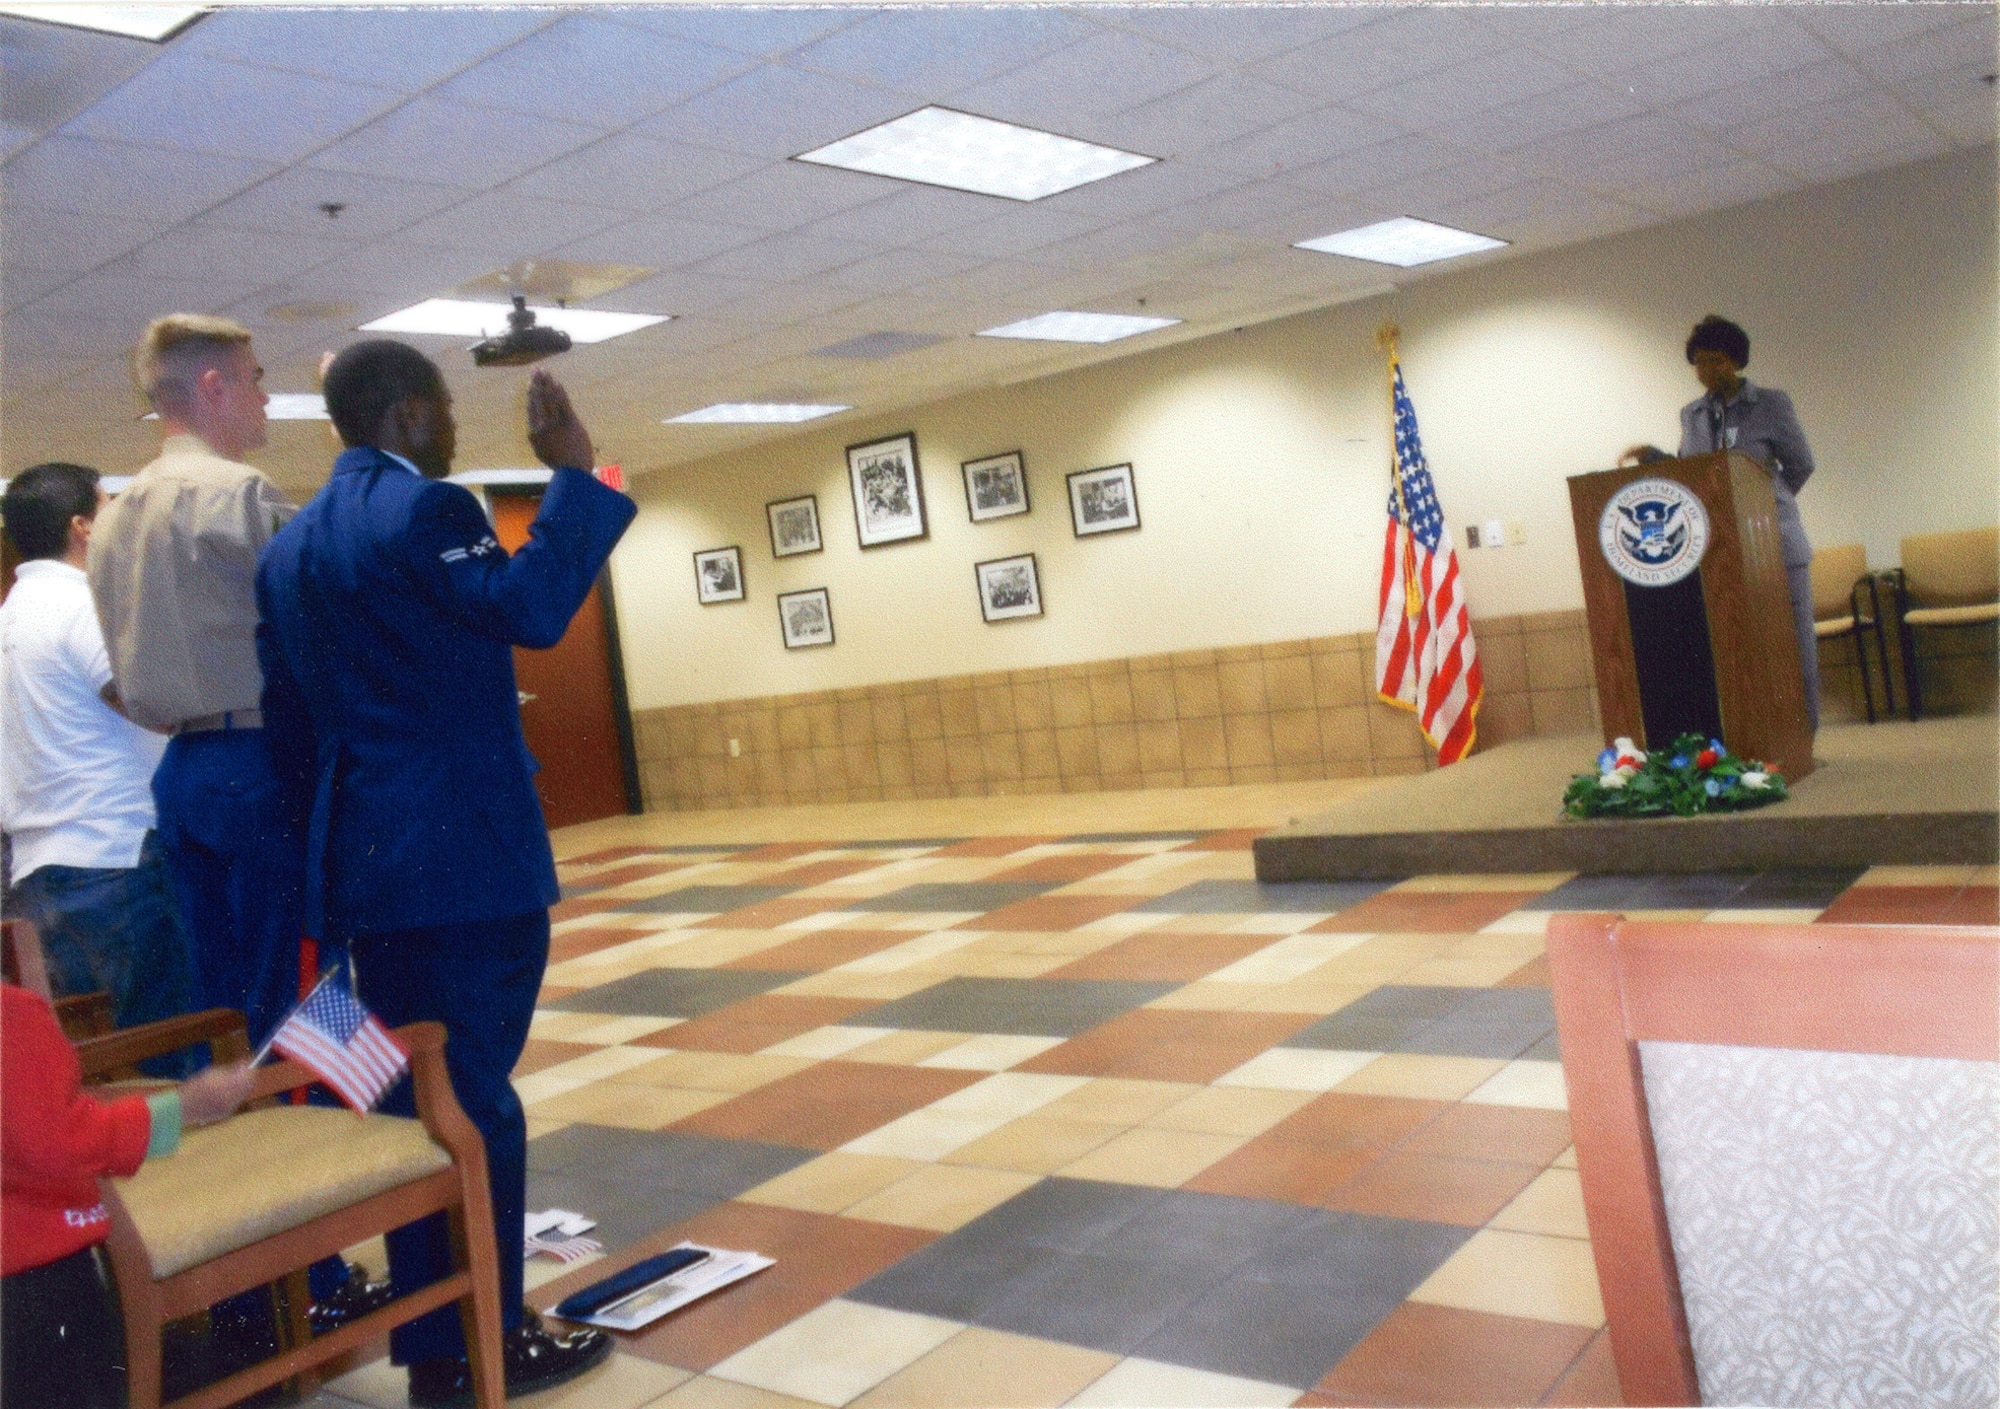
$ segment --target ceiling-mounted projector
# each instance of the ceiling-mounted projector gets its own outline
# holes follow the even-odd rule
[[[528,364],[570,350],[573,343],[569,334],[559,329],[537,324],[535,313],[526,307],[525,295],[514,294],[512,311],[507,315],[508,331],[476,344],[471,349],[476,366],[515,366]]]

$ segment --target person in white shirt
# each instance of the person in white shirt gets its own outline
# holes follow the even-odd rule
[[[21,558],[13,588],[0,607],[0,822],[12,854],[6,912],[33,922],[41,933],[52,985],[59,995],[103,990],[111,993],[121,1028],[193,1010],[192,952],[154,831],[155,809],[150,783],[167,741],[124,718],[112,682],[112,671],[83,564],[92,525],[103,499],[96,470],[50,462],[13,477],[0,501],[6,534]]]

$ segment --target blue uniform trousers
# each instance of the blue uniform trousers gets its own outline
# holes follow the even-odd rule
[[[447,1029],[446,1060],[456,1097],[485,1140],[499,1253],[503,1329],[513,1330],[522,1322],[526,1120],[509,1076],[523,1051],[548,955],[551,929],[546,909],[515,916],[355,936],[350,945],[357,991],[365,1005],[391,1027],[423,1020],[441,1021]],[[398,1296],[443,1278],[452,1268],[445,1216],[437,1214],[387,1235],[392,1285]],[[457,1308],[449,1305],[391,1332],[392,1360],[400,1365],[466,1353]],[[406,1077],[380,1107],[390,1114],[415,1115],[413,1087]]]
[[[180,734],[171,739],[153,781],[161,845],[182,906],[194,955],[197,999],[201,1007],[227,1007],[245,1013],[251,1044],[256,1047],[297,1000],[304,860],[300,831],[286,807],[261,728]]]

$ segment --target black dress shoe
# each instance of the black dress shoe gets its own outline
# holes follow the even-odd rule
[[[505,1392],[509,1398],[557,1387],[600,1365],[609,1357],[613,1343],[603,1331],[585,1327],[560,1336],[543,1329],[531,1310],[521,1328],[505,1333],[502,1340]],[[464,1357],[449,1357],[413,1363],[410,1370],[409,1400],[414,1409],[456,1409],[474,1402],[469,1360]]]
[[[364,1269],[358,1265],[350,1265],[348,1282],[329,1297],[313,1304],[309,1311],[309,1322],[314,1336],[325,1335],[386,1305],[395,1297],[388,1280],[370,1281]]]

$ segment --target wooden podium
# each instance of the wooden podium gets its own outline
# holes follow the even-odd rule
[[[1794,781],[1812,771],[1812,748],[1794,621],[1769,475],[1760,463],[1731,450],[1568,478],[1606,742],[1627,735],[1649,750],[1666,747],[1682,732],[1720,738],[1737,756],[1769,762]]]

